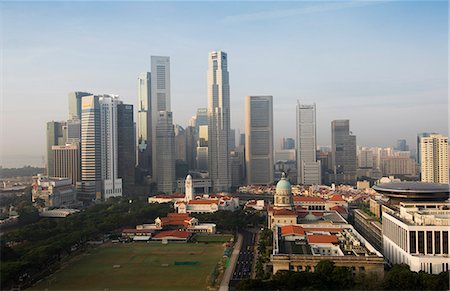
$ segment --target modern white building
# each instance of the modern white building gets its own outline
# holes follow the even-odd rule
[[[432,182],[436,183],[449,184],[448,147],[448,137],[438,134],[431,134],[427,137],[421,137],[420,147],[421,153],[420,155],[421,159],[421,182]]]
[[[246,170],[247,184],[271,184],[274,178],[273,169],[274,162],[273,158],[273,96],[245,96],[245,152]]]
[[[76,193],[75,189],[70,178],[59,178],[39,175],[33,178],[32,191],[32,201],[35,202],[39,199],[43,200],[45,204],[45,207],[69,207],[73,206],[77,204]]]
[[[449,270],[449,243],[448,236],[450,228],[450,211],[448,208],[449,202],[401,202],[398,208],[390,208],[384,205],[382,214],[383,220],[382,227],[383,231],[383,244],[384,254],[390,263],[397,264],[403,263],[409,265],[412,271],[423,271],[435,274]]]
[[[229,76],[227,62],[227,54],[222,51],[209,52],[208,63],[208,131],[208,144],[209,174],[212,181],[214,191],[228,191],[231,186],[231,171],[229,153],[230,117],[230,97]]]
[[[297,116],[297,183],[307,185],[316,185],[321,184],[321,170],[320,161],[317,161],[316,156],[317,145],[316,136],[316,105],[306,105],[298,103],[296,108]]]
[[[175,141],[173,121],[172,116],[172,112],[164,111],[159,111],[156,121],[155,136],[155,141],[156,141],[154,149],[157,154],[153,159],[157,166],[153,172],[153,178],[157,183],[158,191],[170,194],[174,191],[176,187],[175,164]]]
[[[118,177],[118,133],[117,106],[122,103],[117,95],[100,95],[99,98],[100,107],[101,137],[101,158],[102,188],[102,198],[105,200],[112,197],[122,196],[122,179]]]

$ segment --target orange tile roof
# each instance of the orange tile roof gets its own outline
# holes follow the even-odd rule
[[[318,231],[334,233],[339,233],[343,231],[343,229],[341,228],[337,228],[317,227],[313,227],[307,228],[309,227],[304,227],[305,232],[311,232]]]
[[[282,226],[281,228],[281,232],[283,236],[286,235],[294,234],[299,235],[304,235],[305,233],[303,227],[296,225],[288,225],[286,226]]]
[[[343,201],[341,202],[345,201],[342,197],[342,195],[335,194],[328,200],[330,201],[334,201],[338,202],[339,201]]]
[[[311,202],[322,203],[326,203],[324,202],[326,201],[319,197],[307,196],[293,196],[294,202]]]
[[[330,210],[334,210],[341,214],[347,214],[347,210],[343,207],[339,205],[337,205],[332,207],[331,206]]]
[[[297,216],[297,214],[291,210],[287,209],[274,209],[273,211],[273,215],[286,216]]]
[[[192,234],[191,232],[185,231],[171,230],[169,231],[164,231],[160,232],[154,236],[154,238],[159,239],[165,238],[168,237],[174,237],[182,239],[186,239],[190,237]]]
[[[193,205],[197,205],[204,204],[202,205],[211,204],[219,204],[219,200],[213,199],[215,200],[206,200],[201,199],[197,200],[191,200],[187,203]]]
[[[336,235],[326,235],[318,234],[314,234],[312,235],[307,235],[308,244],[309,243],[338,243],[338,239]]]

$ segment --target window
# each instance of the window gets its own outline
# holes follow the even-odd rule
[[[424,254],[424,231],[418,231],[418,253]]]
[[[448,246],[449,248],[448,241],[448,231],[443,231],[443,254],[448,254],[449,249]]]
[[[440,243],[441,238],[440,231],[435,231],[435,254],[440,254],[441,252],[440,247],[441,249],[441,241]]]
[[[408,251],[412,254],[417,252],[416,247],[416,231],[411,231],[409,232],[410,240],[410,251]]]
[[[432,234],[432,231],[428,231],[426,232],[427,246],[427,254],[432,254],[433,252]]]

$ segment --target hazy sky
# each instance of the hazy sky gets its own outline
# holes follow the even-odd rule
[[[359,145],[388,146],[405,137],[413,148],[417,131],[434,131],[448,134],[448,1],[306,2],[110,2],[0,2],[1,39],[1,139],[2,165],[42,164],[40,156],[45,155],[45,127],[47,121],[67,119],[68,109],[67,94],[71,91],[119,94],[125,102],[137,104],[137,74],[150,70],[150,55],[165,55],[171,58],[172,109],[175,123],[185,126],[198,107],[207,107],[206,73],[208,51],[221,49],[227,53],[230,76],[232,128],[244,130],[243,108],[245,95],[274,95],[275,145],[282,136],[295,137],[295,106],[297,101],[317,104],[318,145],[329,145],[331,138],[330,122],[335,119],[350,119],[350,125]]]

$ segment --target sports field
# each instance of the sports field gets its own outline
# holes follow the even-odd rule
[[[216,265],[222,258],[224,250],[222,244],[186,243],[170,243],[166,245],[155,242],[148,243],[140,242],[123,244],[113,244],[97,248],[76,258],[65,267],[33,286],[31,290],[144,290],[205,290],[208,285],[208,280]],[[199,262],[194,264],[187,264],[175,265],[175,262]]]

